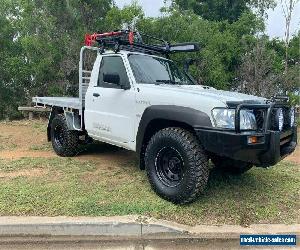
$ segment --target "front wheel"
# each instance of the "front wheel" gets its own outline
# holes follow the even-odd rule
[[[194,201],[197,197],[206,187],[209,175],[208,159],[206,154],[196,137],[189,131],[179,128],[174,128],[170,128],[162,129],[153,136],[147,146],[145,154],[145,164],[148,178],[152,187],[157,194],[163,198],[177,204],[182,204]]]
[[[224,172],[235,175],[240,175],[246,172],[251,169],[253,165],[250,163],[245,162],[231,159],[226,157],[219,156],[213,155],[211,158],[211,160],[217,169],[218,169]]]
[[[69,130],[67,124],[65,117],[63,114],[57,114],[52,121],[51,126],[51,140],[54,151],[60,156],[75,156],[78,152],[79,140],[79,136],[77,131]]]

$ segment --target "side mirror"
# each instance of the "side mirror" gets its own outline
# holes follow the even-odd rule
[[[128,84],[121,83],[120,81],[120,77],[118,73],[111,73],[107,74],[104,74],[103,77],[103,81],[107,83],[112,84],[119,85],[122,89],[126,90],[131,88],[130,87]]]
[[[110,73],[108,74],[103,74],[103,81],[107,83],[113,84],[120,85],[120,78],[119,74],[115,73]]]

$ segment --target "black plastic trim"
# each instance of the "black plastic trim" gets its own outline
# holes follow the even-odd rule
[[[164,119],[164,120],[180,122],[187,124],[192,127],[204,127],[211,128],[212,126],[211,120],[207,114],[198,110],[192,108],[173,105],[154,105],[147,108],[144,112],[141,119],[138,130],[136,140],[136,150],[139,156],[141,151],[141,150],[145,133],[148,125],[152,121],[156,119]]]
[[[279,161],[294,151],[297,144],[297,127],[293,127],[285,132],[273,131],[269,131],[261,133],[253,132],[246,132],[238,133],[227,131],[228,132],[222,131],[212,130],[197,128],[196,132],[202,145],[208,152],[233,159],[251,163],[259,166],[266,167],[274,165]],[[248,144],[247,137],[256,135],[261,138],[261,142],[254,144]]]

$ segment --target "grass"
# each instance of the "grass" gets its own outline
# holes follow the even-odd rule
[[[0,173],[13,173],[14,171],[27,170],[27,173],[36,168],[44,170],[42,177],[28,174],[23,176],[0,178],[0,215],[32,215],[55,216],[59,215],[74,216],[100,216],[138,214],[175,221],[187,224],[221,224],[225,223],[246,225],[252,223],[299,223],[299,195],[300,177],[299,166],[288,162],[282,162],[270,169],[254,168],[241,177],[225,176],[213,171],[206,190],[194,203],[182,206],[175,205],[160,198],[152,191],[146,177],[145,172],[138,170],[135,162],[128,161],[119,163],[115,166],[102,166],[97,162],[66,158],[22,158],[13,160],[0,160]]]
[[[49,143],[45,143],[41,145],[31,145],[29,148],[29,150],[38,151],[47,151],[52,150],[51,144]]]

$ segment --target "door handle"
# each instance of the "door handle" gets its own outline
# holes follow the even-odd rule
[[[94,98],[95,97],[99,97],[101,95],[98,93],[93,93]]]

